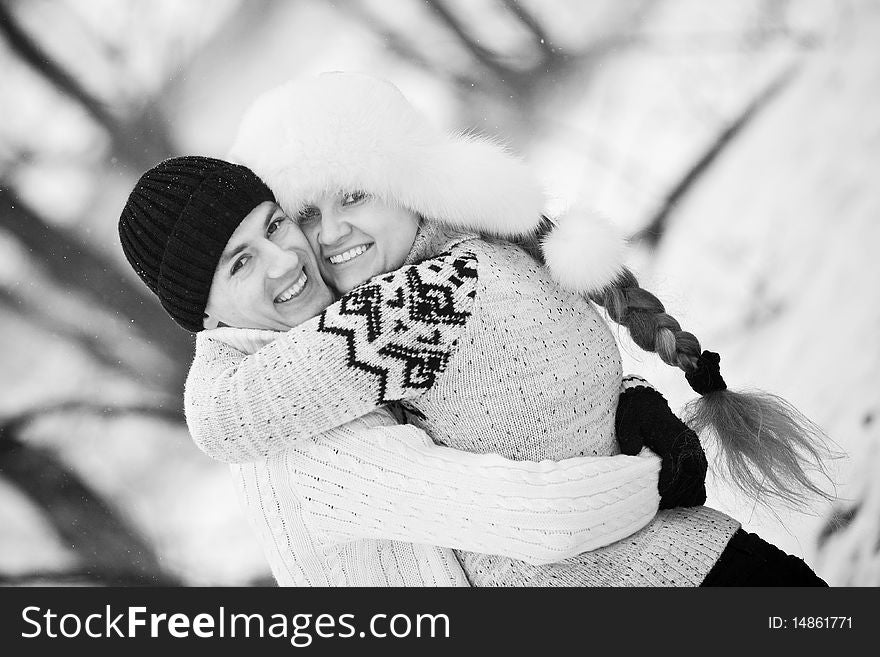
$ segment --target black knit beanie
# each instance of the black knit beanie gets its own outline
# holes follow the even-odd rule
[[[121,214],[118,227],[122,248],[130,264],[145,283],[157,296],[173,320],[188,331],[197,332],[203,329],[204,314],[214,274],[221,255],[229,239],[242,220],[260,203],[276,200],[270,190],[250,169],[221,160],[194,155],[166,160],[143,174],[132,191]]]

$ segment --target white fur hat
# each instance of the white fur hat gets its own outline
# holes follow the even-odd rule
[[[229,155],[230,160],[248,166],[267,183],[284,209],[292,211],[324,192],[363,190],[385,200],[396,202],[427,219],[441,220],[454,227],[502,237],[523,235],[536,229],[545,200],[542,188],[530,168],[495,141],[473,135],[445,133],[431,125],[390,82],[362,74],[334,72],[288,82],[260,96],[245,113]]]
[[[227,159],[251,168],[270,188],[283,208],[290,213],[326,192],[364,191],[390,202],[398,203],[428,220],[437,220],[459,229],[492,236],[512,238],[535,232],[540,223],[545,200],[543,190],[533,171],[498,142],[471,134],[445,133],[430,124],[391,83],[365,74],[334,72],[290,81],[259,96],[245,113]],[[573,212],[563,217],[542,244],[549,269],[562,287],[584,293],[604,288],[618,274],[623,257],[622,242],[608,223],[589,213]]]

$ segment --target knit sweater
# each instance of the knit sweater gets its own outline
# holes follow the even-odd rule
[[[409,425],[389,426],[394,418],[379,411],[313,438],[301,439],[293,447],[264,460],[231,466],[246,514],[257,532],[275,578],[281,586],[464,586],[469,585],[452,550],[440,546],[451,545],[501,554],[534,563],[554,562],[616,538],[608,533],[612,525],[626,535],[652,518],[652,511],[628,512],[630,506],[656,507],[656,492],[642,482],[626,483],[626,479],[656,472],[656,458],[630,457],[629,470],[597,469],[603,459],[571,459],[558,463],[509,462],[499,456],[470,454],[433,445],[424,433]]]
[[[262,457],[350,421],[392,401],[404,399],[413,417],[438,443],[477,453],[493,453],[527,461],[556,460],[579,455],[611,456],[616,450],[613,434],[614,411],[621,377],[619,355],[612,334],[587,300],[560,291],[543,270],[516,248],[463,237],[444,240],[448,253],[379,277],[356,289],[318,317],[285,334],[250,358],[231,352],[198,364],[200,385],[188,386],[187,413],[194,438],[207,453],[234,461]],[[739,524],[714,510],[702,507],[663,512],[640,531],[614,544],[549,565],[466,546],[459,556],[472,585],[699,585]],[[330,525],[342,516],[338,508],[324,500],[308,511]],[[359,523],[337,524],[329,535],[340,541],[361,537]],[[414,262],[436,250],[436,240],[422,239],[410,256]]]
[[[436,446],[424,432],[410,425],[399,425],[389,410],[383,408],[312,438],[291,441],[287,448],[264,459],[230,466],[244,511],[259,537],[276,581],[283,586],[465,586],[469,585],[452,550],[442,546],[470,547],[535,563],[552,562],[611,541],[644,525],[656,512],[659,459],[646,449],[637,457],[579,457],[556,462],[511,461],[498,455],[482,455]],[[219,329],[198,335],[196,357],[187,385],[188,395],[206,384],[198,374],[205,366],[227,362],[229,349],[236,350],[242,359],[280,336],[277,332],[240,329]]]

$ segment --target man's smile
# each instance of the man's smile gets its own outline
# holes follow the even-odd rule
[[[274,302],[276,304],[286,303],[296,298],[304,291],[309,280],[304,267],[300,274],[293,283],[289,286],[281,293],[275,297]]]

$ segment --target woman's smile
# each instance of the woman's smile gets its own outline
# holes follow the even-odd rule
[[[368,251],[373,245],[373,243],[367,243],[363,244],[360,244],[344,251],[328,257],[326,259],[329,264],[336,266],[343,265],[359,257]]]

